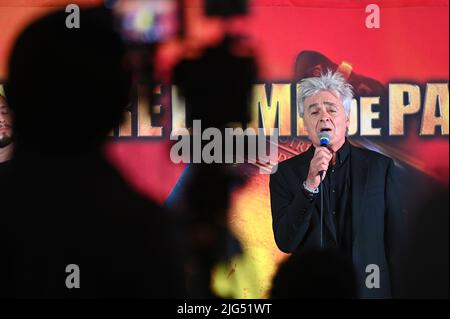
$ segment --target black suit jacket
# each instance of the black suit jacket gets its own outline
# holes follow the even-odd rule
[[[402,237],[400,233],[402,223],[401,218],[401,206],[392,159],[375,152],[351,146],[351,166],[350,170],[352,187],[350,199],[352,210],[352,256],[357,278],[359,291],[361,298],[390,298],[392,294],[391,288],[396,287],[398,253]],[[312,146],[309,150],[279,164],[276,171],[270,178],[270,192],[274,234],[277,245],[282,252],[291,253],[300,250],[317,248],[320,244],[320,200],[309,201],[302,189],[302,184],[306,179],[309,169],[309,165],[314,153]],[[374,271],[366,272],[366,267],[372,264],[378,265],[380,270],[380,287],[369,289],[366,285],[366,277]],[[330,217],[325,213],[324,218],[325,225],[336,238]]]

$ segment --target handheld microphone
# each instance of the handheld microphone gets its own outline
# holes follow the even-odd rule
[[[327,132],[324,131],[319,133],[320,146],[325,147],[327,147],[329,144],[331,137],[331,135]],[[325,171],[320,171],[320,175],[322,179],[324,177]]]

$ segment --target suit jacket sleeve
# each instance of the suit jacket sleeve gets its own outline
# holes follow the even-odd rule
[[[276,173],[270,176],[270,189],[271,207],[273,223],[273,230],[276,243],[279,249],[286,253],[290,253],[294,251],[303,240],[308,230],[315,202],[310,200],[300,187],[293,189],[292,184],[289,184],[286,174],[287,166],[277,170]],[[288,175],[291,179],[298,175],[293,173]]]
[[[404,242],[404,232],[402,210],[402,202],[398,186],[398,178],[395,167],[394,162],[390,160],[387,171],[386,182],[386,192],[385,196],[386,200],[385,225],[385,251],[390,273],[391,288],[393,297],[395,297],[398,291],[399,286],[400,264],[401,253]]]

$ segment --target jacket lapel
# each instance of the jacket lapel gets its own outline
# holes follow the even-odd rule
[[[361,217],[364,212],[363,199],[366,197],[367,181],[369,167],[368,162],[364,155],[357,147],[351,146],[351,171],[352,215],[352,237],[356,239],[357,232],[359,224]]]

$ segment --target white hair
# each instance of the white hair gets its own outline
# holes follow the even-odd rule
[[[299,113],[303,118],[304,114],[304,103],[306,98],[317,94],[323,91],[336,92],[342,103],[343,104],[346,115],[349,116],[353,97],[353,87],[349,84],[339,72],[334,72],[328,70],[326,74],[322,74],[318,77],[312,77],[301,80],[300,83],[297,94],[297,100]]]

